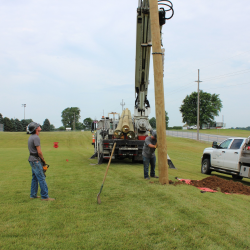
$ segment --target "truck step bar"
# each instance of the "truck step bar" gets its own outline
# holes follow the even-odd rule
[[[219,168],[214,167],[210,167],[210,169],[216,171],[216,172],[220,172],[232,175],[239,175],[239,172],[232,171]]]

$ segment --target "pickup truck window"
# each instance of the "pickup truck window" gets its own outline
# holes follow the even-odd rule
[[[243,139],[235,139],[232,144],[230,148],[231,149],[240,149],[241,145],[242,145]]]
[[[219,145],[221,147],[219,148],[227,149],[230,144],[232,140],[233,139],[229,139],[223,142]]]

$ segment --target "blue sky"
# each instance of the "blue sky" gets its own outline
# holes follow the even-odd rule
[[[1,83],[0,92],[0,112],[4,117],[24,119],[24,111],[22,104],[26,103],[25,118],[31,118],[35,121],[41,123],[47,118],[57,127],[61,126],[61,111],[68,107],[79,107],[81,111],[81,120],[87,117],[99,119],[104,112],[106,116],[110,112],[121,112],[121,104],[122,98],[133,114],[135,97],[134,90],[136,23],[137,0],[129,0],[125,2],[110,0],[100,2],[73,0],[69,1],[61,0],[26,0],[10,1],[0,0],[0,79]],[[164,67],[164,80],[165,104],[169,117],[169,126],[183,126],[181,114],[179,110],[183,99],[197,89],[197,73],[200,68],[200,89],[207,92],[219,94],[223,104],[223,109],[215,120],[222,121],[222,115],[227,127],[250,126],[248,102],[250,87],[250,35],[249,31],[250,17],[250,2],[246,0],[241,0],[237,2],[230,0],[211,1],[191,0],[173,0],[175,15],[163,27],[163,44],[166,51]],[[153,64],[151,59],[150,80],[148,98],[152,107],[150,117],[155,116],[153,76]]]

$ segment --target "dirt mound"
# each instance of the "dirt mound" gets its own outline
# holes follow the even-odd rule
[[[250,195],[250,187],[242,184],[241,182],[236,182],[232,180],[227,180],[220,178],[216,176],[211,176],[201,180],[191,180],[190,185],[192,185],[196,187],[200,187],[209,188],[213,190],[220,191],[224,193],[234,193],[241,194]]]

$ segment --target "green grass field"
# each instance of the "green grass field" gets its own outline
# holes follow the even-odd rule
[[[39,199],[29,199],[31,176],[31,171],[28,161],[27,141],[29,136],[23,133],[5,133],[0,133],[0,201],[1,205],[0,242],[0,249],[171,249],[250,249],[250,243],[250,215],[249,211],[250,197],[242,195],[228,195],[221,193],[200,193],[199,189],[186,185],[160,185],[158,179],[148,181],[143,179],[143,164],[132,164],[130,160],[112,162],[101,195],[102,204],[97,205],[97,195],[100,189],[106,169],[107,163],[100,165],[92,165],[97,163],[97,159],[89,159],[93,153],[92,136],[90,132],[44,132],[40,134],[42,150],[46,161],[50,164],[46,179],[48,184],[50,197],[57,198],[52,202],[46,202]],[[169,169],[169,179],[175,181],[175,176],[197,180],[208,177],[200,173],[200,161],[203,149],[211,144],[204,143],[188,139],[167,137],[168,152],[177,170]],[[59,142],[59,148],[53,148],[53,142]],[[250,180],[243,179],[243,184],[250,185]],[[221,177],[231,179],[230,176],[215,174]]]
[[[250,135],[250,131],[245,130],[231,129],[201,129],[203,130],[199,130],[199,133],[209,134],[225,136],[243,137],[249,137]],[[185,130],[185,132],[190,132],[197,133],[197,130]],[[182,129],[181,131],[183,131]]]

